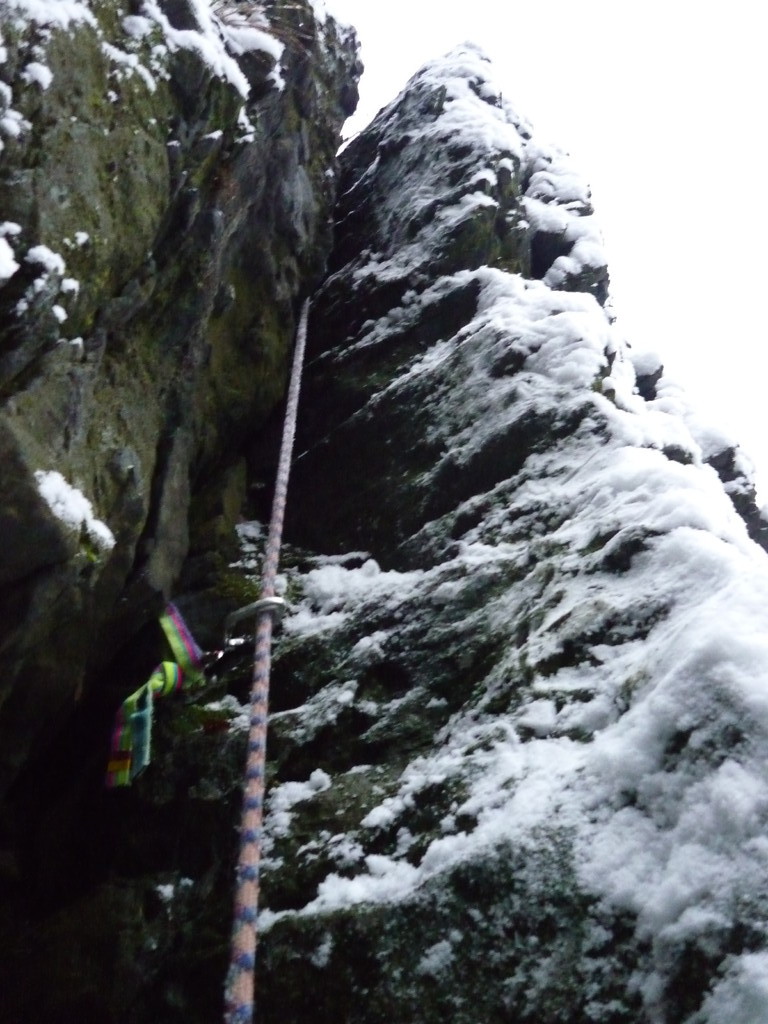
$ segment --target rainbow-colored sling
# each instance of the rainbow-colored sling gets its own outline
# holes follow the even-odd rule
[[[174,605],[169,604],[159,621],[176,661],[163,661],[154,671],[147,682],[125,700],[117,713],[113,730],[110,754],[105,782],[108,789],[128,785],[149,764],[151,755],[151,730],[154,699],[200,684],[205,679],[201,669],[202,653]]]

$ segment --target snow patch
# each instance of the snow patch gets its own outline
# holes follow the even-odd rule
[[[758,952],[745,955],[731,963],[723,979],[716,982],[711,993],[706,997],[701,1012],[701,1020],[709,1024],[764,1024],[768,1018],[768,953]]]
[[[419,571],[403,573],[395,571],[382,571],[374,559],[367,559],[361,567],[349,569],[343,565],[330,562],[311,570],[301,578],[303,598],[292,612],[284,621],[284,629],[292,635],[307,635],[338,626],[347,616],[363,602],[369,600],[398,602],[404,600],[424,575]]]
[[[142,63],[137,54],[127,52],[103,40],[101,44],[102,53],[117,67],[111,74],[119,81],[129,79],[136,73],[142,80],[150,93],[154,93],[157,87],[153,76]]]
[[[13,237],[20,233],[21,229],[19,225],[12,222],[5,222],[0,225],[0,285],[11,278],[18,270],[20,265],[15,258],[15,252],[7,240],[7,236]]]
[[[185,49],[194,50],[209,67],[215,75],[231,84],[244,99],[248,97],[250,88],[247,78],[232,54],[241,55],[247,52],[257,51],[266,52],[276,63],[280,60],[284,46],[270,34],[258,28],[244,17],[239,17],[236,5],[229,9],[225,18],[218,18],[206,0],[191,0],[191,5],[199,29],[180,30],[174,28],[155,0],[144,0],[143,14],[157,24],[162,31],[169,50]],[[279,69],[275,68],[275,83],[280,88]]]
[[[56,274],[63,276],[65,272],[66,268],[65,262],[61,256],[43,244],[31,247],[25,255],[25,261],[41,266],[45,270],[46,274]]]
[[[28,84],[38,84],[43,91],[48,89],[53,79],[53,74],[47,66],[38,62],[31,62],[25,66],[21,74],[22,80]]]
[[[28,20],[42,26],[66,29],[72,25],[87,24],[96,29],[97,22],[87,3],[79,0],[5,0],[10,9],[15,11]]]
[[[278,837],[286,835],[289,830],[292,817],[290,811],[298,803],[311,799],[318,794],[326,791],[331,787],[332,781],[329,775],[321,769],[316,769],[311,774],[307,782],[287,782],[271,790],[268,801],[269,809],[269,832],[272,837]]]
[[[78,530],[85,530],[94,543],[104,550],[109,550],[115,546],[115,538],[108,526],[96,517],[91,503],[80,490],[68,483],[60,472],[52,470],[48,471],[36,470],[35,477],[39,493],[46,502],[54,516],[71,528]]]

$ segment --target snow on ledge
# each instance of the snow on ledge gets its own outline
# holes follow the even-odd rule
[[[19,264],[15,259],[15,254],[13,249],[4,236],[6,232],[2,229],[8,225],[0,225],[0,285],[4,283],[8,280],[16,273],[19,268]]]
[[[96,28],[96,20],[87,3],[76,0],[8,0],[10,7],[29,20],[41,25],[67,29],[71,24],[84,23]]]
[[[56,518],[73,528],[79,530],[84,528],[92,540],[103,550],[111,550],[115,544],[115,537],[107,525],[96,517],[91,503],[82,492],[68,483],[60,472],[53,470],[49,471],[37,470],[34,475],[37,482],[38,490]]]
[[[192,0],[192,7],[200,30],[182,30],[174,28],[155,0],[145,0],[142,9],[142,14],[158,24],[170,49],[194,49],[216,75],[235,87],[243,98],[247,100],[250,90],[248,79],[231,53],[239,55],[249,51],[260,50],[268,53],[278,63],[284,48],[274,37],[250,24],[238,23],[236,19],[229,22],[217,17],[206,0]],[[274,80],[279,89],[281,81],[278,70]]]

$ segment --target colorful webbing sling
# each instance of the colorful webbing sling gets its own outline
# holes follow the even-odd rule
[[[150,763],[151,749],[151,731],[154,699],[196,686],[203,681],[202,653],[176,607],[169,603],[159,621],[176,661],[163,661],[154,671],[148,681],[126,699],[117,713],[112,735],[111,748],[105,783],[108,788],[127,786]]]

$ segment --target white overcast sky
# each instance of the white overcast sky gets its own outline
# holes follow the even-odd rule
[[[763,501],[768,501],[768,435],[767,430],[768,318],[762,309],[768,281],[768,160],[768,56],[768,16],[761,0],[642,0],[368,0],[328,0],[329,11],[357,27],[365,65],[359,109],[349,128],[359,129],[396,94],[420,65],[468,39],[480,44],[493,60],[496,79],[515,108],[532,122],[537,138],[566,150],[590,183],[609,258],[614,306],[625,334],[635,349],[654,349],[709,421],[732,432],[757,465]]]

